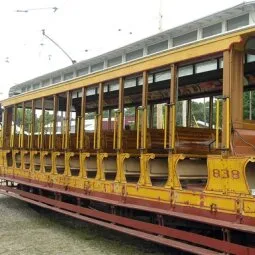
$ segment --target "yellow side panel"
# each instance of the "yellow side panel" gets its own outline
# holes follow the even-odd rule
[[[228,194],[245,194],[249,195],[250,193],[245,174],[245,167],[250,158],[244,158],[234,157],[224,158],[220,156],[209,156],[207,161],[208,167],[208,182],[205,190],[212,192],[218,192]]]

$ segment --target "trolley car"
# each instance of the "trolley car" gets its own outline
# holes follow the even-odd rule
[[[222,252],[230,254],[255,254],[254,242],[255,224],[255,121],[246,120],[243,113],[243,94],[253,90],[255,85],[255,61],[247,61],[255,51],[255,26],[245,27],[219,35],[206,38],[145,57],[54,85],[32,91],[3,100],[1,103],[4,108],[1,135],[0,164],[1,192],[28,202],[83,220],[148,240],[198,254],[218,254]]]

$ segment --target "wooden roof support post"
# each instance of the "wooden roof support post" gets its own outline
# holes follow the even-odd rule
[[[152,185],[150,175],[149,162],[150,160],[155,158],[155,154],[151,153],[147,153],[148,148],[147,143],[147,116],[148,96],[148,75],[147,71],[143,71],[143,81],[142,102],[142,111],[141,132],[141,146],[140,151],[141,149],[140,164],[140,176],[138,182],[139,185],[151,186]],[[139,128],[138,125],[137,128]]]
[[[13,136],[12,140],[13,138],[12,144],[13,148],[17,148],[17,144],[15,143],[16,139],[16,129],[17,115],[17,106],[15,103],[14,108],[14,112],[13,127]]]
[[[119,78],[119,96],[118,111],[119,109],[118,118],[118,122],[117,143],[117,149],[118,151],[122,151],[122,143],[123,131],[124,113],[124,80],[121,76],[121,78]]]
[[[65,128],[66,126],[65,133],[66,131],[65,138],[65,145],[64,147],[67,151],[69,149],[70,145],[70,138],[69,140],[70,132],[69,134],[70,126],[70,117],[71,103],[72,95],[71,91],[67,91],[66,96],[67,96],[66,111],[66,123]]]
[[[34,149],[34,144],[35,146],[34,142],[35,138],[34,140],[35,126],[35,100],[32,100],[32,112],[31,127],[31,138],[30,149]]]
[[[53,128],[52,133],[52,149],[55,150],[56,148],[56,140],[57,126],[58,118],[57,120],[58,104],[58,95],[55,94],[53,97],[53,123],[52,130]]]
[[[80,145],[79,149],[82,150],[84,149],[84,145],[85,129],[85,119],[86,103],[86,89],[84,86],[82,89],[81,109],[81,114],[80,118],[81,116],[80,127]]]
[[[21,149],[24,149],[24,131],[25,127],[24,129],[25,125],[25,102],[22,102],[22,124],[20,128],[21,128]]]
[[[103,106],[104,88],[103,83],[100,83],[99,86],[99,93],[98,108],[97,125],[97,135],[96,148],[100,151],[102,150],[101,145],[102,127],[102,122],[103,110]]]
[[[228,150],[230,145],[229,142],[230,142],[229,138],[230,124],[231,126],[230,119],[230,113],[228,113],[228,109],[229,110],[227,106],[226,99],[231,97],[231,77],[230,79],[231,71],[231,52],[228,50],[223,53],[223,102],[223,106],[222,125],[222,149]]]
[[[12,117],[13,113],[12,106],[8,107],[6,107],[4,111],[4,120],[3,118],[4,123],[4,127],[3,138],[7,138],[8,139],[3,139],[4,143],[3,146],[5,149],[10,148],[11,136]]]
[[[44,97],[40,100],[42,100],[42,113],[41,128],[41,138],[40,149],[44,149],[45,148],[44,143],[44,133],[45,129],[44,131],[45,127],[45,99]]]
[[[229,150],[230,146],[230,142],[231,130],[232,126],[235,127],[241,127],[243,119],[243,52],[238,51],[233,48],[229,50],[224,52],[223,55],[223,105],[222,128],[222,149]]]
[[[147,152],[147,115],[148,97],[148,75],[147,71],[144,71],[143,74],[143,82],[142,99],[142,114],[141,131],[141,149],[144,151],[142,152]],[[138,126],[137,128],[139,128]],[[138,113],[139,115],[139,112]]]
[[[212,128],[213,126],[213,96],[210,96],[209,103],[209,128]]]
[[[170,99],[169,124],[169,149],[171,149],[173,151],[175,148],[175,135],[176,117],[176,93],[178,84],[177,69],[176,65],[172,63],[171,68],[171,74],[170,93]]]
[[[244,78],[244,52],[233,48],[231,51],[232,58],[231,65],[231,72],[230,76],[231,86],[231,103],[232,101],[231,108],[232,124],[234,128],[242,128],[243,114],[243,90],[244,86],[243,82]]]

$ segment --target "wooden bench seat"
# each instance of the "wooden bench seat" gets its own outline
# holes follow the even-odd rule
[[[178,153],[193,154],[207,154],[211,152],[212,150],[212,145],[215,141],[215,131],[214,129],[204,128],[190,128],[178,127],[176,130],[176,150]]]
[[[206,155],[210,153],[216,153],[212,146],[215,141],[215,130],[207,128],[177,127],[176,130],[176,152],[181,153],[195,155],[193,154],[202,155]],[[147,133],[147,137],[148,153],[155,153],[159,157],[167,156],[168,152],[164,147],[164,129],[148,129]],[[140,151],[136,149],[137,143],[137,130],[123,130],[122,148],[124,152],[129,153],[134,156],[137,155],[139,156]],[[102,151],[115,155],[116,152],[113,148],[113,135],[114,135],[112,130],[106,130],[102,131],[101,140]],[[85,132],[84,139],[84,150],[90,153],[96,153],[96,150],[94,148],[94,132]],[[55,138],[56,150],[62,150],[62,141],[63,139],[62,134],[56,134]],[[71,151],[76,151],[76,138],[77,140],[76,134],[70,134],[69,140],[71,149]],[[48,149],[50,136],[45,134],[44,141],[44,145],[46,149]],[[34,135],[34,144],[37,145],[38,136]]]

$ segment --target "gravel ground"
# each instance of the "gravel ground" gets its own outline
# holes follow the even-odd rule
[[[170,249],[132,237],[109,230],[55,213],[44,209],[33,208],[26,203],[13,198],[0,195],[0,254],[11,255],[44,255],[63,255],[72,254],[79,255],[83,254],[104,255],[117,255],[122,254],[122,255],[167,254],[183,254],[179,252],[170,252]]]

